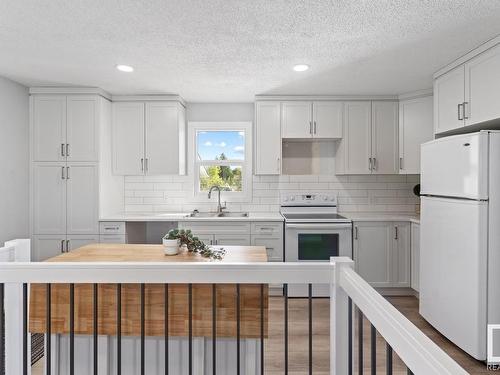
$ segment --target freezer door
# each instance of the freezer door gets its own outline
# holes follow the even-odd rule
[[[486,202],[423,197],[421,215],[420,280],[420,314],[431,324],[445,336],[476,359],[485,360],[486,356],[487,278],[487,232],[488,206]]]
[[[483,132],[447,137],[426,143],[421,146],[421,194],[427,195],[476,199],[488,199],[488,132]]]

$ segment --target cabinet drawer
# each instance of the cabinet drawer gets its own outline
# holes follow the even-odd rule
[[[250,235],[250,222],[228,222],[224,221],[216,222],[194,222],[186,221],[179,223],[179,228],[184,229],[190,229],[195,236],[206,234],[211,234],[215,235],[220,234],[241,234]]]
[[[110,243],[121,244],[125,244],[127,243],[127,239],[125,234],[119,234],[115,235],[109,234],[105,234],[107,235],[100,235],[99,238],[99,243]]]
[[[252,236],[251,242],[253,246],[264,246],[266,249],[268,260],[270,262],[283,262],[283,243],[281,238],[277,239],[268,237],[260,236]]]
[[[125,235],[126,233],[126,227],[125,222],[100,222],[99,225],[99,234],[121,234]]]
[[[256,235],[274,237],[278,238],[282,236],[283,223],[279,222],[257,222],[251,224],[251,231],[252,235]]]

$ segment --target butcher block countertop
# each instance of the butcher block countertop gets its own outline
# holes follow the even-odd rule
[[[91,244],[49,259],[46,262],[211,262],[211,260],[192,253],[184,252],[174,256],[165,256],[161,245],[106,244]],[[240,289],[241,338],[260,338],[261,316],[261,286],[253,284],[241,284]],[[188,336],[189,319],[188,308],[188,284],[168,284],[168,317],[169,336]],[[236,337],[236,284],[218,284],[216,288],[216,299],[217,337]],[[145,336],[164,336],[165,284],[145,284]],[[193,336],[212,337],[212,284],[193,284],[192,290],[193,312]],[[122,284],[121,294],[122,306],[121,333],[125,336],[140,336],[140,284]],[[98,335],[116,335],[117,319],[117,286],[113,284],[100,284],[98,288]],[[75,284],[75,334],[93,335],[93,284]],[[51,333],[69,334],[69,284],[51,284]],[[46,284],[32,284],[30,291],[30,333],[46,333],[45,317],[46,311]],[[259,246],[223,246],[227,253],[219,262],[229,264],[239,262],[268,262],[265,247]],[[268,288],[266,284],[262,289],[264,305],[264,333],[267,338]]]

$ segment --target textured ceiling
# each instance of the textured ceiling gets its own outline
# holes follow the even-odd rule
[[[116,94],[143,93],[178,93],[188,101],[217,102],[251,101],[256,94],[394,94],[431,87],[433,72],[460,55],[500,33],[500,0],[329,0],[141,0],[0,0],[0,75],[4,75],[27,85],[74,85],[97,86]],[[120,73],[113,68],[117,63],[133,65],[137,71],[131,74]],[[308,63],[312,69],[303,73],[292,72],[295,63]]]

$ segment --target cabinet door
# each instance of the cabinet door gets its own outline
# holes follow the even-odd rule
[[[99,234],[98,211],[98,168],[96,164],[72,163],[68,164],[66,176],[67,180],[67,233],[72,235],[77,234]]]
[[[392,270],[393,266],[392,261],[393,228],[392,223],[384,222],[358,222],[354,224],[354,256],[356,271],[368,282],[374,287],[388,287],[392,286]]]
[[[268,262],[283,262],[283,242],[282,238],[275,238],[263,236],[252,236],[251,241],[251,246],[264,246],[266,249],[268,260]]]
[[[281,170],[281,127],[280,106],[280,102],[257,102],[256,107],[255,149],[255,175],[279,175]]]
[[[144,173],[144,153],[145,149],[144,128],[144,103],[130,102],[119,102],[113,104],[112,136],[113,140],[113,172],[118,175],[140,175]]]
[[[313,102],[313,138],[330,138],[341,139],[343,134],[343,102]]]
[[[380,101],[381,102],[374,101],[372,104],[372,173],[381,174],[398,174],[398,102]]]
[[[99,122],[99,102],[97,97],[93,96],[76,96],[67,96],[67,146],[66,153],[68,161],[98,161],[98,144]]]
[[[146,103],[146,111],[145,115],[146,121],[145,131],[146,147],[146,161],[145,167],[146,173],[150,175],[179,174],[179,159],[180,144],[185,141],[184,133],[179,127],[178,112],[179,114],[179,107],[178,103],[160,102]]]
[[[499,45],[477,56],[465,64],[465,125],[471,125],[500,118],[500,45]]]
[[[230,235],[219,234],[215,235],[215,245],[232,246],[249,246],[251,241],[250,240],[250,236],[248,235]]]
[[[459,128],[464,125],[462,109],[458,107],[464,102],[464,83],[465,81],[464,66],[462,65],[439,77],[434,82],[434,120],[435,134]]]
[[[66,159],[65,155],[66,133],[66,96],[61,96],[49,95],[45,96],[35,95],[32,100],[32,137],[33,161],[63,161]]]
[[[371,174],[369,159],[371,158],[371,102],[346,102],[344,108],[344,137],[343,141],[345,170],[346,174]]]
[[[410,223],[406,222],[397,222],[393,224],[394,238],[392,260],[393,258],[393,267],[392,286],[397,287],[410,287]]]
[[[207,245],[213,245],[215,244],[214,235],[208,234],[203,234],[199,235],[195,234],[195,236]]]
[[[411,255],[411,259],[410,263],[411,267],[411,287],[418,292],[419,290],[420,261],[420,224],[411,223],[411,244],[410,249]]]
[[[67,238],[67,251],[71,251],[90,244],[94,244],[99,243],[99,236],[97,235],[68,235]]]
[[[40,262],[59,255],[65,252],[66,241],[66,237],[63,233],[63,235],[38,235],[33,237],[33,261],[37,261]]]
[[[57,234],[66,233],[66,170],[65,163],[39,163],[33,165],[32,174],[33,172],[32,182],[33,204],[32,202],[33,234]]]
[[[282,138],[311,138],[313,134],[312,111],[312,107],[311,102],[282,102]]]
[[[399,174],[420,174],[420,148],[421,144],[433,139],[433,99],[431,95],[426,97],[402,101],[399,104]]]

